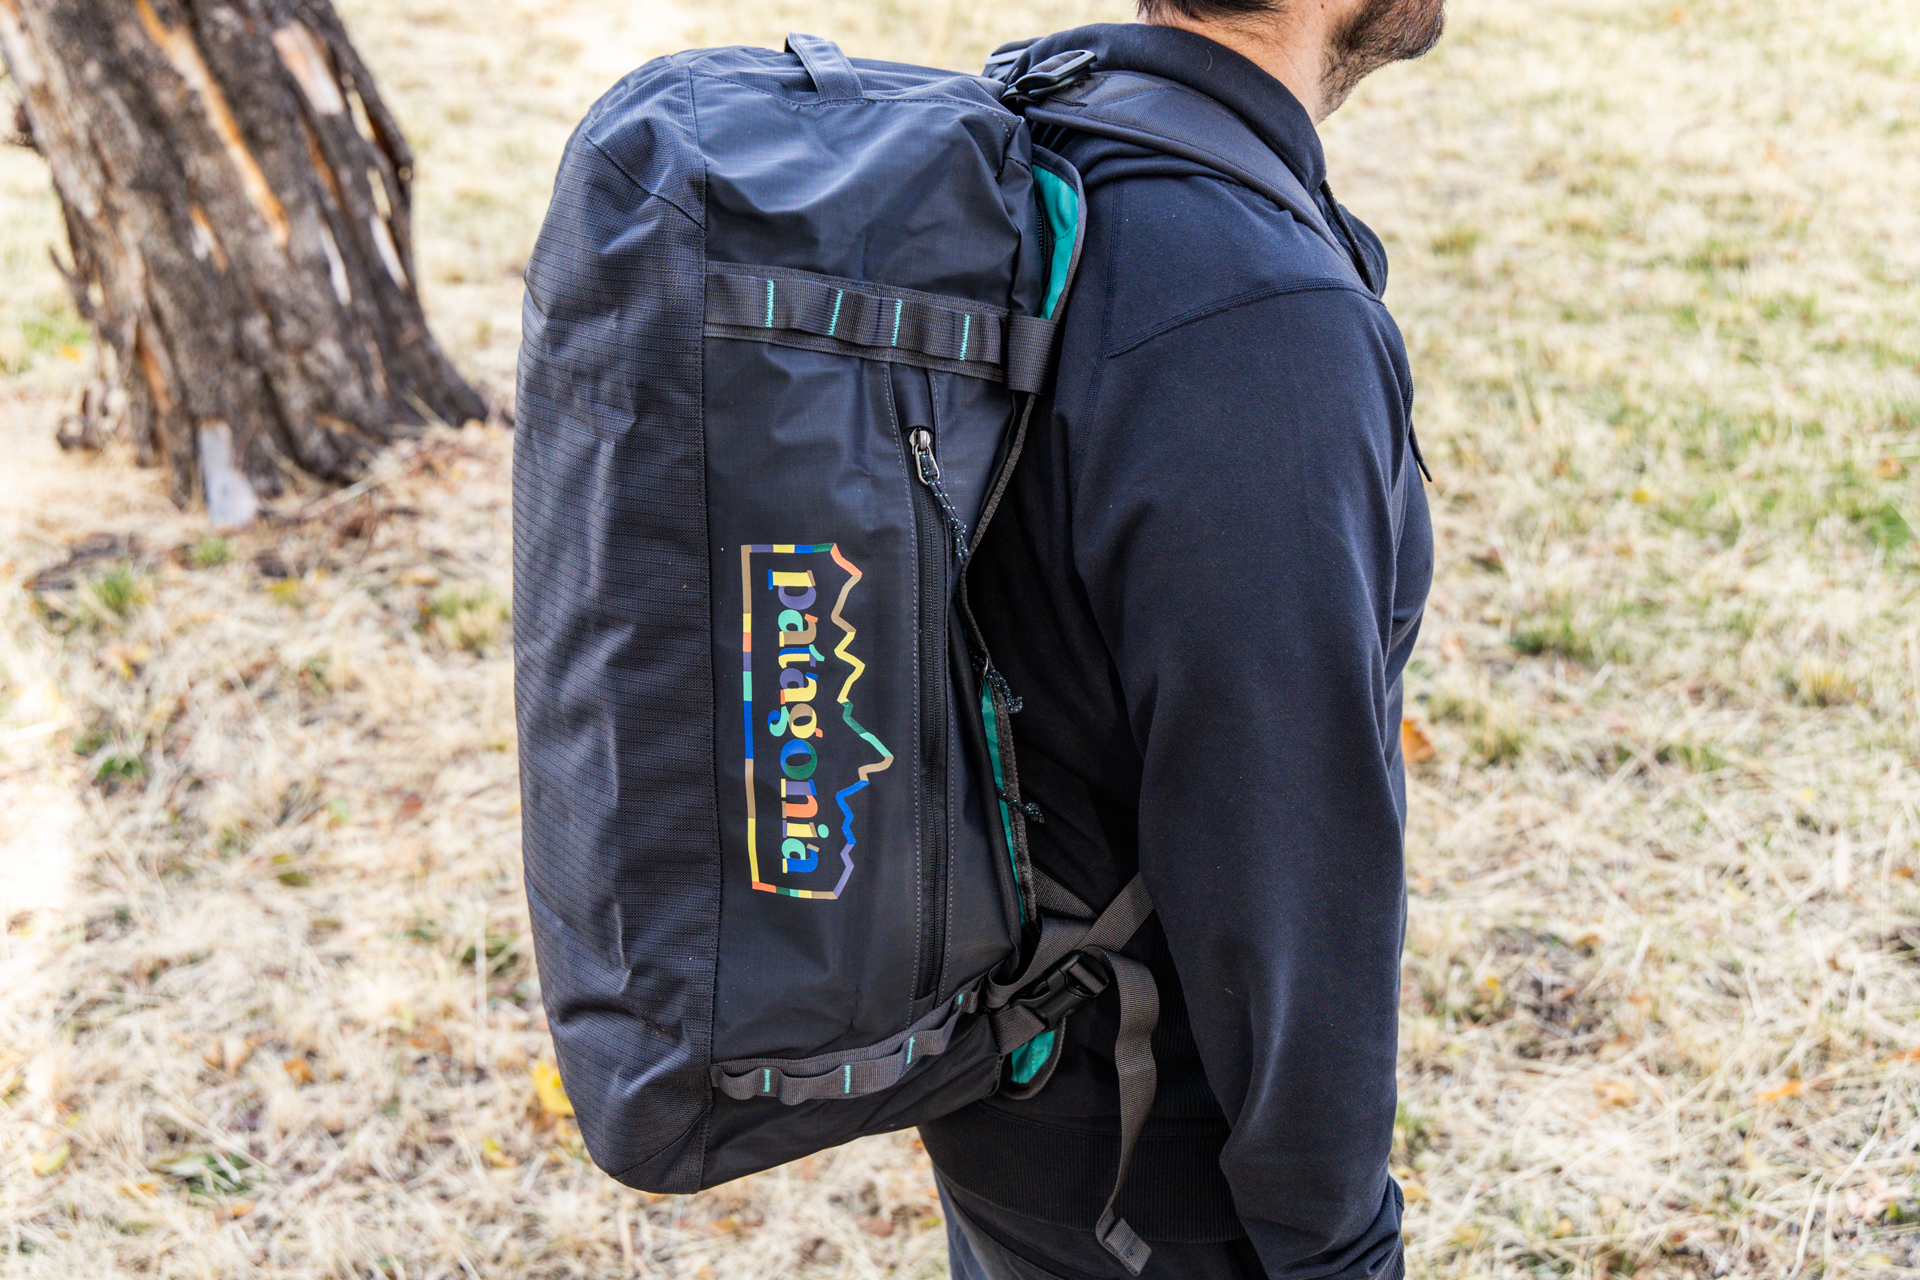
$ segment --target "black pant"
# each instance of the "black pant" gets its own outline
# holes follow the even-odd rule
[[[1131,1280],[1125,1268],[1101,1246],[1091,1230],[1059,1226],[1012,1212],[937,1179],[946,1215],[952,1280]],[[1243,1238],[1217,1243],[1149,1242],[1153,1251],[1140,1280],[1264,1280],[1265,1273],[1249,1240]]]

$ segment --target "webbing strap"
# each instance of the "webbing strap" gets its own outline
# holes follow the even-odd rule
[[[1136,874],[1093,923],[1043,915],[1041,934],[1032,959],[1021,975],[1007,983],[988,982],[983,999],[1001,1052],[1010,1052],[1047,1029],[1046,1024],[1029,1009],[1007,1003],[1074,950],[1112,952],[1126,943],[1152,913],[1152,904],[1143,880]]]
[[[964,1015],[976,1009],[978,989],[970,987],[916,1021],[912,1026],[881,1044],[802,1059],[743,1059],[716,1064],[709,1075],[714,1088],[737,1100],[766,1096],[788,1105],[813,1100],[861,1097],[896,1085],[915,1062],[940,1054],[949,1047]]]
[[[862,96],[861,82],[851,62],[837,44],[821,37],[800,33],[791,33],[786,37],[785,50],[798,56],[813,82],[819,97],[825,100],[856,99]]]
[[[1150,971],[1141,963],[1098,949],[1113,971],[1121,1006],[1120,1024],[1115,1043],[1115,1059],[1121,1106],[1121,1146],[1113,1187],[1094,1229],[1101,1244],[1135,1276],[1140,1274],[1152,1250],[1116,1212],[1117,1200],[1157,1089],[1157,1071],[1151,1048],[1151,1037],[1158,1019],[1158,990]]]
[[[1081,899],[1048,875],[1035,868],[1031,874],[1037,904],[1042,911],[1078,919],[1093,919],[1097,913]]]
[[[1046,388],[1053,369],[1053,354],[1058,322],[1037,317],[1016,314],[1009,316],[1007,323],[1005,378],[1010,390],[1038,394]]]
[[[1004,308],[789,269],[735,264],[712,264],[707,279],[705,319],[710,332],[851,354],[867,358],[915,363],[1007,383],[1011,390],[1037,392],[1049,377],[1056,323],[1032,317],[1008,316]]]

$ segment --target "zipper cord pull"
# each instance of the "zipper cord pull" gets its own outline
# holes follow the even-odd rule
[[[950,531],[953,537],[957,564],[964,567],[968,554],[968,538],[966,526],[960,519],[953,503],[945,489],[935,452],[932,433],[924,427],[915,427],[909,432],[908,443],[914,458],[918,478],[939,503]]]
[[[997,667],[989,666],[983,676],[1000,695],[1010,715],[1017,714],[1023,710],[1024,700],[1014,694],[1009,683]]]
[[[1044,825],[1045,818],[1038,806],[1030,802],[1015,799],[1002,787],[996,787],[997,797],[1011,808],[1019,811],[1031,822]]]

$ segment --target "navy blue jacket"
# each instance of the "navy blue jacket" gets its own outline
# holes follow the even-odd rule
[[[1329,265],[1330,248],[1271,202],[1210,171],[1100,138],[1040,135],[1079,167],[1088,185],[1087,242],[1063,331],[1056,387],[1038,410],[1010,491],[970,571],[973,604],[996,661],[1026,705],[1014,724],[1023,791],[1045,817],[1029,828],[1035,865],[1089,902],[1104,903],[1139,869],[1158,911],[1127,951],[1149,964],[1160,985],[1159,1094],[1118,1207],[1147,1241],[1249,1240],[1272,1278],[1387,1276],[1399,1271],[1400,1197],[1387,1168],[1395,1106],[1396,1011],[1404,915],[1401,681],[1431,580],[1432,535],[1411,426],[1412,384],[1400,333],[1378,296],[1387,272],[1380,241],[1332,202],[1312,121],[1284,85],[1227,48],[1179,29],[1095,25],[1047,38],[1030,55],[1091,48],[1102,65],[1175,79],[1233,109],[1296,173],[1349,244],[1363,287]],[[1052,1224],[1091,1227],[1110,1183],[1118,1146],[1118,1098],[1111,1053],[1118,1006],[1111,993],[1073,1018],[1054,1080],[1030,1101],[987,1100],[922,1130],[939,1171],[973,1197]],[[1088,1271],[1119,1274],[1089,1238]]]

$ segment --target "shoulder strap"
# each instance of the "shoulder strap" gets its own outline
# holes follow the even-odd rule
[[[1167,80],[1131,71],[1102,71],[1023,109],[1030,123],[1052,125],[1133,143],[1146,149],[1178,156],[1220,172],[1281,206],[1333,248],[1342,262],[1349,261],[1349,251],[1328,223],[1311,194],[1293,171],[1232,111],[1204,95]]]
[[[1045,1070],[1019,1096],[1027,1096],[1043,1085],[1059,1055],[1058,1026],[1068,1012],[1098,995],[1110,982],[1117,990],[1121,1012],[1114,1051],[1121,1115],[1121,1146],[1113,1182],[1094,1231],[1101,1243],[1132,1275],[1139,1276],[1152,1251],[1117,1213],[1117,1201],[1157,1089],[1157,1071],[1150,1045],[1159,1010],[1157,986],[1147,966],[1118,953],[1154,910],[1144,882],[1137,874],[1096,918],[1065,919],[1052,915],[1042,916],[1042,931],[1035,954],[1020,977],[1004,985],[989,980],[984,1001],[997,1042],[1006,1054],[1041,1035],[1053,1035]],[[1035,871],[1040,905],[1070,906],[1092,916],[1084,901]],[[1107,972],[1085,966],[1085,957],[1094,957]]]

